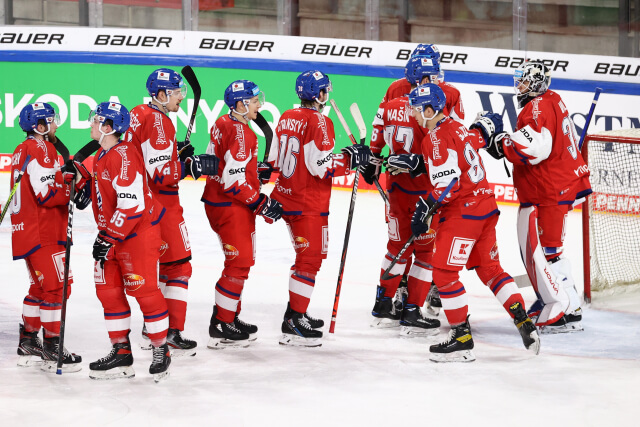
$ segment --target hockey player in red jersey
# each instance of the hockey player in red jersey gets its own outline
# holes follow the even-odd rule
[[[302,346],[320,346],[323,333],[320,329],[324,324],[323,320],[313,318],[306,313],[315,284],[315,277],[327,255],[329,234],[328,227],[329,204],[333,177],[349,174],[349,170],[369,162],[370,149],[362,144],[348,146],[339,154],[334,154],[335,138],[333,122],[321,113],[332,89],[329,77],[320,71],[311,70],[298,75],[295,88],[302,106],[284,112],[279,121],[276,131],[278,146],[272,148],[269,159],[280,172],[272,197],[282,204],[283,216],[289,230],[296,256],[289,279],[289,301],[281,328],[283,335],[280,339],[280,344]]]
[[[515,133],[497,132],[492,135],[491,128],[501,125],[501,117],[493,116],[478,122],[490,137],[488,152],[497,158],[506,157],[513,165],[513,178],[520,202],[518,214],[518,234],[521,252],[529,276],[536,290],[538,299],[529,312],[543,333],[582,331],[582,312],[568,258],[562,256],[567,214],[575,206],[583,202],[591,190],[589,179],[590,172],[578,149],[578,136],[567,108],[559,95],[548,89],[551,79],[549,68],[540,61],[531,61],[523,64],[515,73],[515,87],[520,111]]]
[[[25,259],[30,281],[29,291],[23,302],[23,322],[20,326],[20,336],[18,350],[18,366],[29,366],[39,364],[44,371],[55,372],[58,357],[61,311],[63,292],[66,234],[70,188],[64,181],[54,144],[59,118],[51,104],[40,102],[26,105],[20,112],[19,125],[26,133],[27,137],[13,152],[10,183],[12,188],[22,169],[24,173],[10,206],[12,229],[13,260]],[[81,357],[64,350],[63,372],[75,372],[80,370]],[[41,326],[44,330],[44,341],[40,341],[38,334]],[[68,296],[71,292],[72,275],[69,271]],[[76,188],[81,189],[87,180],[81,180]]]
[[[93,246],[95,291],[103,307],[105,321],[113,349],[108,355],[90,364],[90,377],[94,379],[109,379],[133,377],[133,356],[129,339],[131,314],[127,296],[135,297],[144,316],[144,323],[153,348],[153,357],[149,370],[156,382],[167,377],[171,359],[167,342],[168,316],[167,304],[158,286],[157,268],[161,244],[160,229],[158,225],[166,211],[153,197],[146,180],[145,163],[134,143],[120,140],[121,135],[127,131],[130,123],[130,114],[120,103],[104,102],[97,106],[90,116],[92,138],[99,141],[101,147],[93,159],[93,185],[83,190],[84,196],[92,198],[94,215],[99,231]]]
[[[381,274],[385,271],[411,235],[410,223],[417,202],[421,196],[426,196],[431,191],[431,184],[424,168],[421,145],[424,135],[423,129],[412,116],[407,96],[402,96],[384,103],[375,120],[371,143],[372,154],[381,158],[381,151],[387,144],[390,154],[387,169],[390,173],[387,183],[387,191],[389,195],[388,236],[387,253],[382,261]],[[396,312],[392,299],[395,294],[407,263],[407,259],[401,259],[390,272],[394,277],[387,280],[380,279],[375,306],[372,311],[374,318],[373,327],[390,327],[397,326],[400,319],[401,335],[427,335],[437,333],[440,321],[423,317],[420,307],[424,302],[432,281],[432,269],[430,262],[434,236],[433,231],[420,236],[411,247],[407,249],[407,254],[414,253],[415,260],[408,273],[408,291],[402,313]],[[417,58],[409,63],[405,71],[407,80],[413,82],[413,87],[422,81],[423,73],[426,81],[431,70],[423,69],[420,62],[426,58]],[[369,163],[363,175],[366,181],[372,183],[375,176],[379,174],[380,169]],[[403,162],[422,164],[422,171],[407,174],[409,168],[403,168]]]
[[[500,265],[495,230],[499,213],[494,195],[485,177],[485,170],[477,150],[487,144],[479,130],[468,130],[460,123],[444,115],[445,95],[437,85],[428,83],[413,90],[409,97],[413,116],[428,132],[421,144],[433,188],[428,197],[418,201],[411,225],[412,233],[418,238],[430,228],[425,220],[426,214],[453,179],[457,180],[448,195],[442,200],[437,227],[432,261],[433,267],[433,281],[438,286],[444,311],[451,328],[448,340],[430,347],[430,359],[439,362],[458,361],[467,362],[475,360],[472,350],[474,345],[468,320],[468,308],[465,288],[459,280],[459,271],[463,268],[474,269],[483,283],[490,289],[513,319],[521,335],[526,348],[538,353],[539,341],[534,323],[527,316],[524,307],[524,302],[511,276],[505,272]]]
[[[192,273],[191,261],[191,248],[179,196],[179,182],[188,175],[196,179],[203,175],[213,175],[217,173],[218,160],[212,155],[194,155],[194,147],[177,141],[175,128],[168,114],[179,110],[180,103],[185,98],[187,89],[180,74],[170,69],[162,68],[152,72],[147,79],[146,88],[152,100],[149,104],[139,105],[131,110],[131,125],[125,137],[126,142],[130,140],[139,148],[144,158],[149,186],[156,200],[160,202],[166,210],[165,216],[160,225],[163,243],[160,259],[160,281],[169,311],[169,329],[167,341],[174,355],[195,355],[197,343],[193,340],[182,337],[187,309],[188,283]]]
[[[215,288],[215,303],[209,327],[209,348],[247,347],[255,338],[258,328],[239,319],[241,295],[250,270],[255,262],[255,217],[260,214],[269,224],[280,219],[282,210],[281,205],[264,194],[260,193],[257,158],[258,152],[258,141],[248,122],[256,119],[258,111],[264,102],[264,95],[256,84],[247,80],[239,80],[230,84],[224,92],[224,101],[231,111],[216,120],[211,129],[211,137],[207,152],[220,158],[220,174],[208,177],[202,198],[210,225],[218,235],[225,257],[224,268]]]

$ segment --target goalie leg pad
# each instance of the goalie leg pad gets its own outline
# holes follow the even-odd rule
[[[557,261],[550,263],[550,266],[555,275],[557,280],[562,286],[569,298],[569,304],[567,312],[571,313],[581,308],[580,298],[579,298],[571,272],[571,268],[570,261],[566,258],[558,256]]]

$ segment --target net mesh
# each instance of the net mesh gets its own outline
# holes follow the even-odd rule
[[[589,247],[591,271],[591,290],[600,291],[640,283],[640,129],[622,129],[624,130],[607,131],[589,135],[587,142],[588,151],[587,160],[591,173],[590,179],[593,193],[589,198]]]

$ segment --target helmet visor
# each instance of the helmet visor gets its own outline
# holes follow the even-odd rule
[[[171,89],[167,89],[166,92],[168,96],[177,96],[181,99],[182,99],[186,98],[188,91],[187,87],[181,80],[179,88]]]
[[[46,122],[49,124],[54,123],[57,125],[55,126],[59,126],[61,123],[60,117],[58,113],[53,114],[55,115],[46,118]]]

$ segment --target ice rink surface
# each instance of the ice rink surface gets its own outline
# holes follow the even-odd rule
[[[244,289],[242,319],[259,325],[258,340],[246,349],[211,350],[206,348],[215,285],[224,261],[217,236],[210,230],[200,198],[204,182],[182,181],[181,196],[193,250],[193,270],[185,335],[199,342],[197,356],[173,359],[170,379],[156,385],[148,372],[152,354],[138,349],[143,318],[135,301],[131,299],[135,379],[101,382],[88,379],[88,363],[106,355],[111,350],[100,306],[94,290],[91,248],[96,232],[91,210],[76,213],[71,261],[75,284],[68,305],[66,347],[83,356],[82,372],[59,376],[16,366],[19,321],[29,278],[23,261],[12,262],[9,219],[0,228],[0,259],[3,275],[0,297],[0,412],[3,426],[58,425],[70,426],[123,425],[210,425],[239,426],[392,425],[509,426],[513,425],[580,426],[637,426],[640,376],[640,291],[600,300],[585,309],[583,333],[542,336],[541,354],[536,357],[525,350],[515,326],[490,291],[469,271],[460,276],[470,296],[469,307],[477,361],[469,364],[436,364],[428,360],[428,345],[443,339],[449,330],[444,319],[439,338],[399,338],[397,329],[380,330],[369,327],[381,260],[387,250],[382,198],[375,192],[358,194],[335,334],[330,337],[326,326],[322,348],[294,348],[278,345],[280,327],[288,296],[288,271],[295,257],[284,222],[268,225],[259,217],[257,228],[257,260]],[[330,320],[351,192],[334,190],[331,207],[329,255],[318,276],[309,314]],[[497,233],[502,265],[512,275],[523,274],[515,233],[516,207],[503,205]],[[582,283],[580,215],[570,214],[566,252],[573,265],[576,282]],[[9,174],[0,174],[0,200],[7,200]],[[535,298],[531,288],[522,290],[528,305]]]

